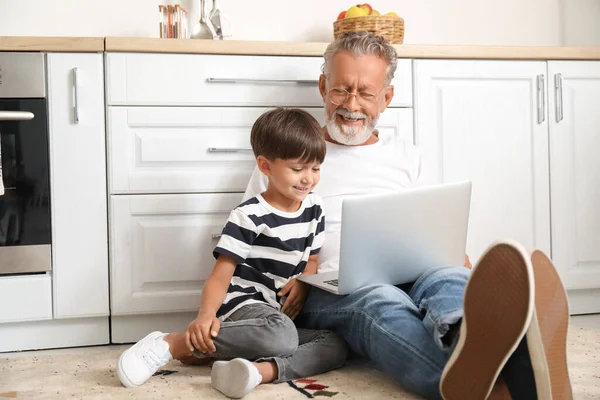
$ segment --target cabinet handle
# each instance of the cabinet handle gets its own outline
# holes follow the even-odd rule
[[[74,99],[73,97],[74,111],[74,123],[77,124],[79,123],[79,114],[78,93],[78,69],[79,68],[75,67],[72,69],[73,73],[73,91]]]
[[[32,112],[24,111],[0,111],[0,121],[23,121],[30,120],[34,118],[34,114]]]
[[[563,113],[563,89],[562,74],[558,73],[554,75],[555,87],[555,102],[556,122],[562,121],[564,116]]]
[[[212,239],[215,240],[220,239],[222,235],[223,234],[212,234]]]
[[[280,80],[270,79],[241,79],[219,78],[207,78],[206,81],[208,83],[222,83],[233,84],[237,83],[254,84],[287,84],[308,85],[312,86],[314,85],[318,85],[318,80],[288,80],[284,79]]]
[[[544,123],[545,119],[545,80],[544,75],[538,75],[537,78],[538,105],[538,124]]]
[[[250,148],[222,148],[210,147],[212,148],[208,148],[208,152],[211,153],[231,153],[246,152],[250,152],[253,150]]]

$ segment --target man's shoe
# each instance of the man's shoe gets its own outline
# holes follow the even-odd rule
[[[147,381],[157,370],[172,360],[172,356],[169,350],[169,344],[162,339],[166,334],[159,332],[152,332],[127,350],[123,352],[118,361],[117,370],[117,374],[122,384],[127,387],[136,387],[141,385]]]
[[[567,294],[557,271],[552,262],[543,252],[536,250],[531,257],[536,288],[535,297],[535,314],[530,331],[527,335],[528,344],[532,343],[534,336],[537,343],[541,343],[545,357],[546,373],[549,378],[551,390],[551,399],[556,400],[572,400],[573,397],[567,362],[567,339],[569,319],[569,310]],[[532,361],[536,381],[543,381],[545,375],[540,375],[536,370],[535,357],[532,353]],[[539,396],[540,399],[545,397]]]
[[[534,306],[534,274],[529,256],[519,244],[512,241],[502,241],[494,244],[488,249],[474,268],[465,289],[464,302],[464,314],[457,344],[442,374],[440,385],[440,392],[445,400],[485,400],[489,396],[502,369],[508,359],[522,340],[531,322]]]

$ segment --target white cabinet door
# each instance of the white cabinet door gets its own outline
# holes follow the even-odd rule
[[[212,251],[230,212],[241,202],[242,193],[228,194],[134,195],[111,195],[110,227],[111,255],[111,305],[112,315],[191,311],[198,311],[201,290],[215,263]]]
[[[571,313],[580,313],[600,312],[600,158],[597,153],[600,148],[600,62],[570,61],[570,62],[549,62],[549,86],[554,92],[550,97],[551,122],[550,127],[550,160],[552,223],[552,253],[553,259],[569,292]]]
[[[467,249],[472,261],[476,261],[491,242],[498,239],[511,238],[518,241],[527,249],[538,248],[546,252],[550,251],[549,179],[548,156],[548,119],[543,94],[546,62],[492,61],[459,61],[419,60],[415,63],[415,141],[422,153],[422,185],[467,180],[473,181],[473,187]]]
[[[104,84],[101,54],[66,54],[54,53],[48,55],[48,78],[51,193],[53,280],[53,309],[55,318],[102,316],[109,315],[108,283],[107,212],[104,106]]]

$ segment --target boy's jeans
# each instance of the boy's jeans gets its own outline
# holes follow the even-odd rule
[[[443,267],[430,270],[413,284],[401,288],[382,284],[367,286],[345,296],[337,296],[312,287],[297,323],[301,327],[315,329],[332,329],[341,334],[355,353],[374,362],[377,367],[393,377],[407,389],[431,399],[440,399],[439,386],[442,371],[448,359],[451,350],[440,340],[448,331],[450,325],[457,323],[462,317],[463,294],[470,270],[462,267]]]
[[[204,355],[195,349],[194,355],[198,357],[208,356],[220,359],[226,359],[238,357],[247,359],[251,361],[274,361],[278,368],[278,377],[274,383],[317,375],[342,366],[347,358],[347,348],[343,339],[337,334],[331,331],[320,330],[297,329],[294,323],[288,316],[268,305],[260,303],[243,306],[223,322],[214,343],[217,349],[215,353]]]

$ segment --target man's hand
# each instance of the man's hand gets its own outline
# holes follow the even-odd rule
[[[464,266],[469,269],[472,269],[473,267],[471,263],[468,255],[466,253],[465,255]]]
[[[190,323],[185,332],[188,344],[203,353],[213,353],[217,350],[212,339],[212,338],[217,336],[220,328],[220,320],[214,315],[206,313],[200,313],[197,318]]]
[[[293,320],[299,315],[309,290],[310,286],[296,279],[292,279],[279,291],[278,295],[282,297],[287,295],[287,297],[281,311]]]

